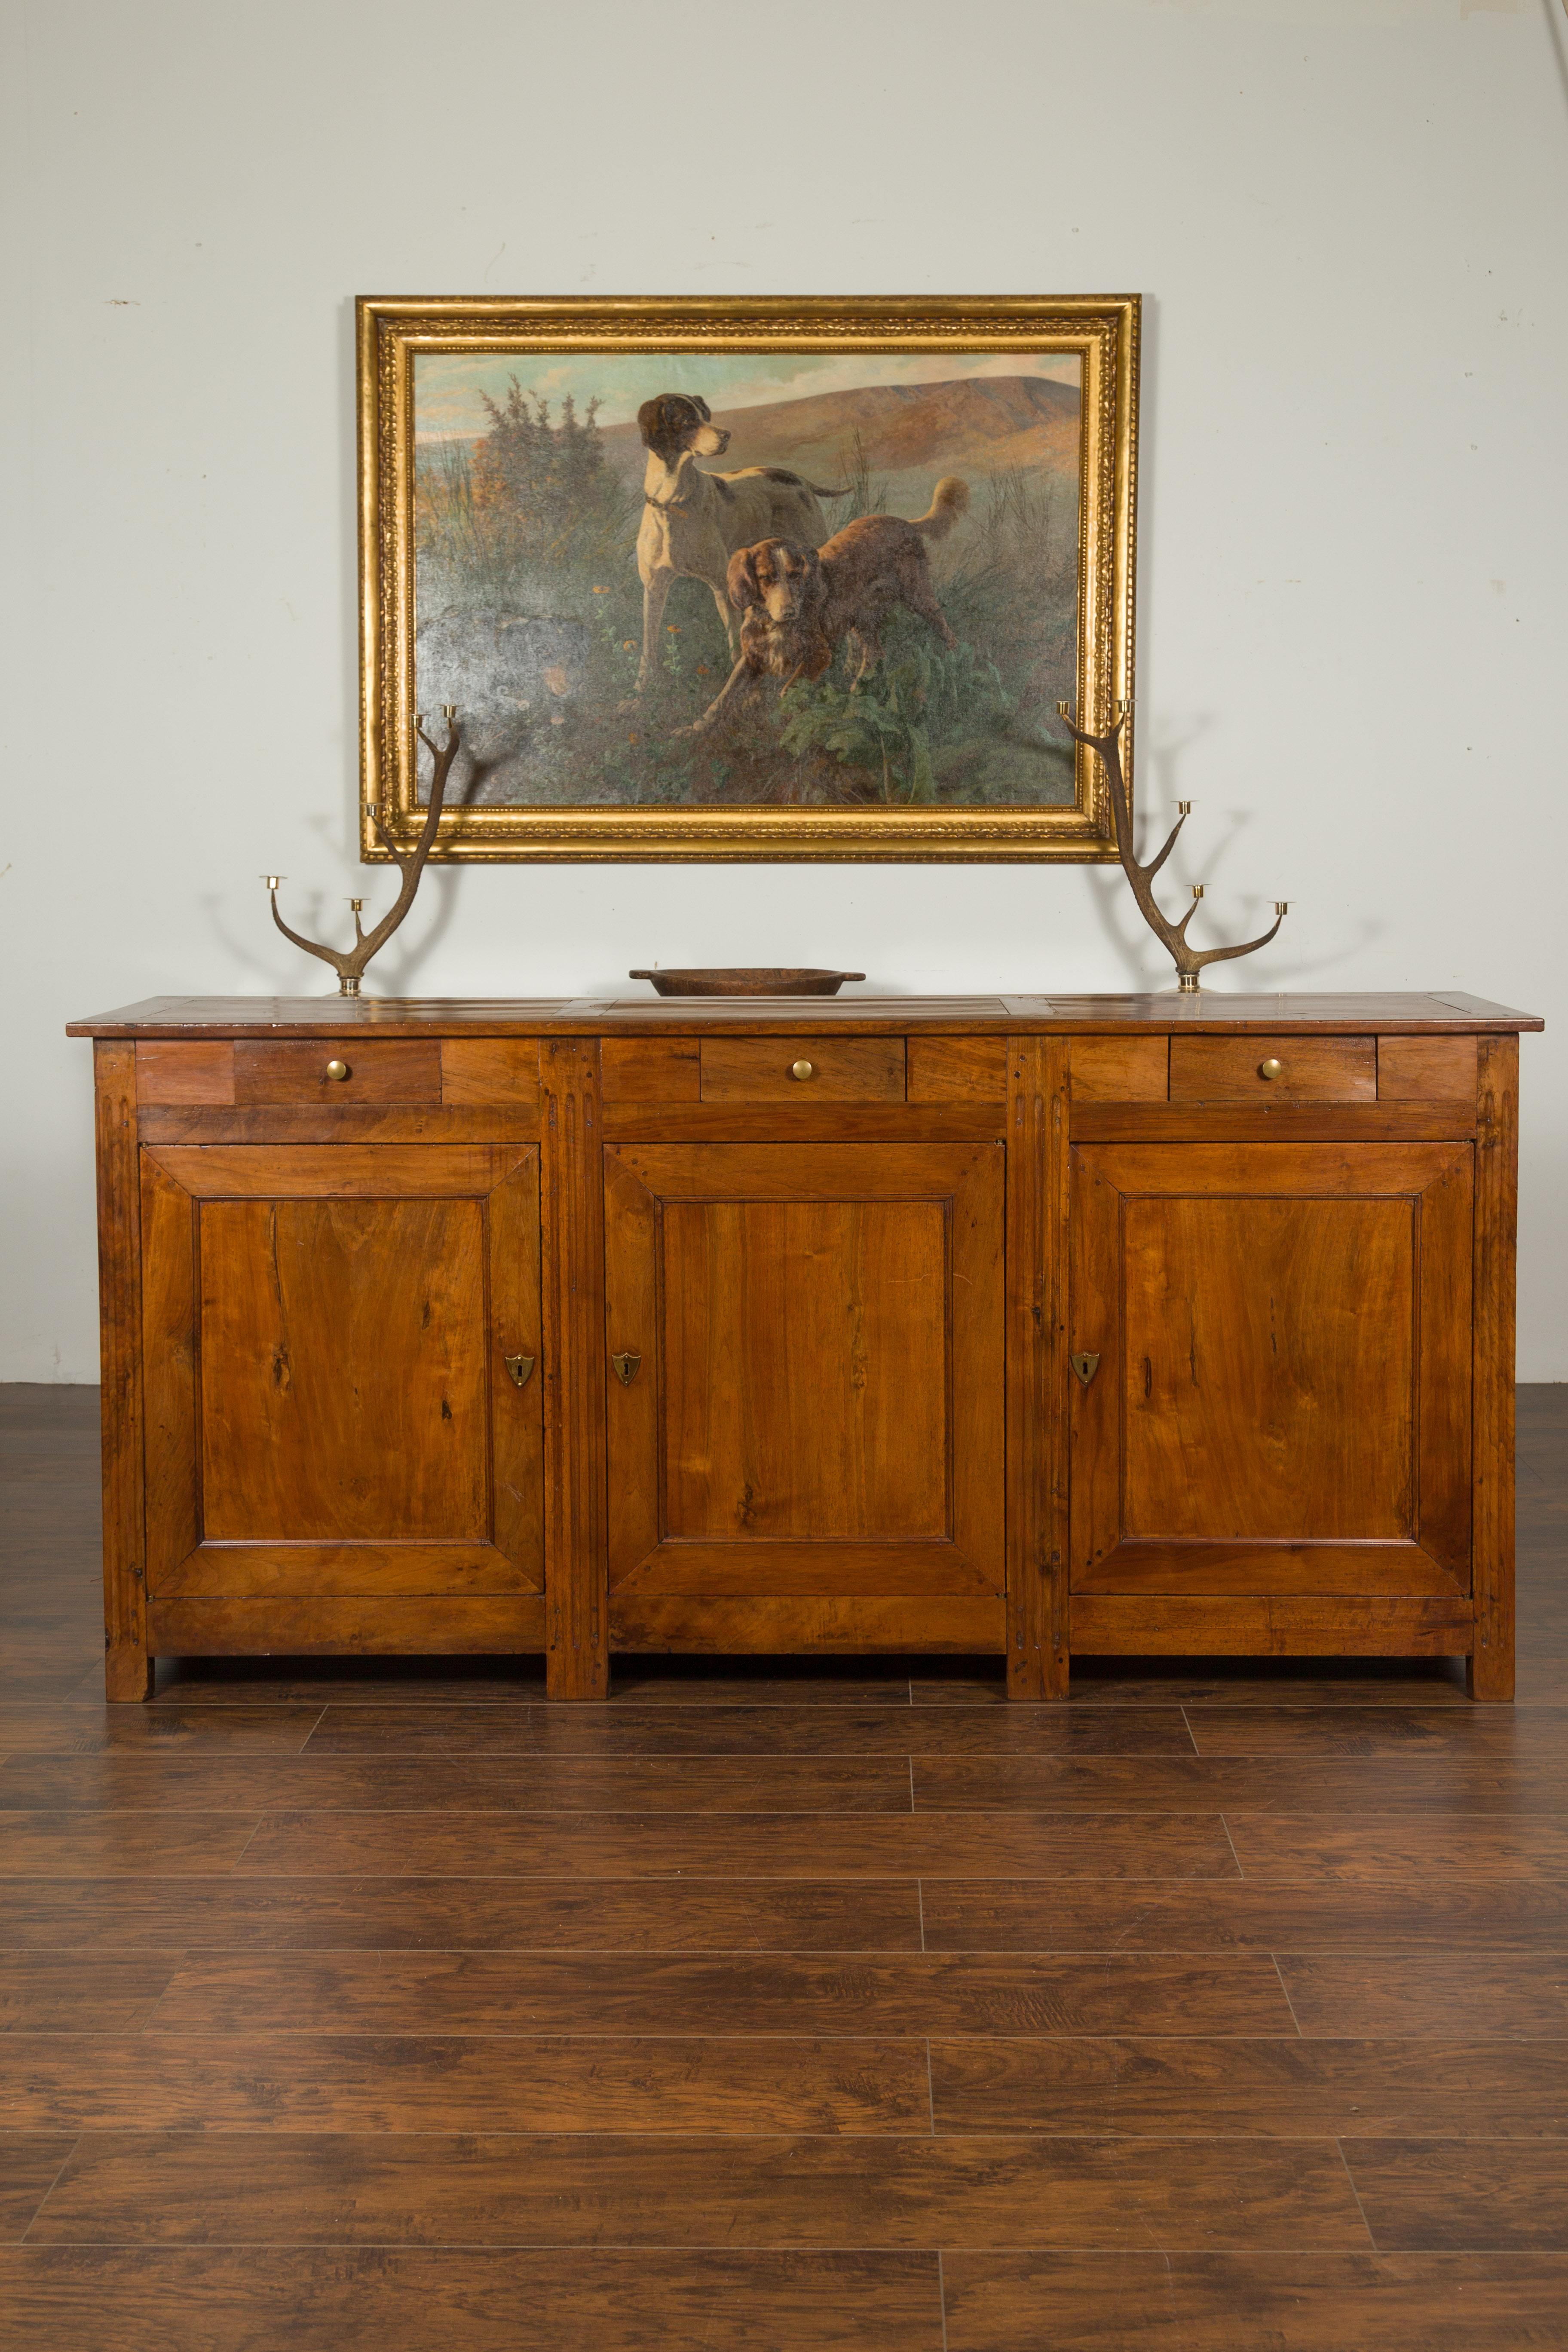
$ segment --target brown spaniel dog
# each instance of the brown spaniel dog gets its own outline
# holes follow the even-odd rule
[[[854,683],[858,685],[881,658],[880,631],[889,612],[901,604],[925,620],[950,649],[957,643],[931,586],[927,543],[946,534],[969,507],[968,485],[951,476],[938,482],[929,511],[915,521],[878,514],[858,517],[816,550],[776,538],[740,550],[731,557],[726,572],[729,599],[742,613],[742,659],[753,675],[818,677],[829,666],[838,645],[847,635],[854,639],[859,655]]]

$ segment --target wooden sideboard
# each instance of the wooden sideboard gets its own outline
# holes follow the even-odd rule
[[[544,1652],[553,1697],[603,1697],[613,1652],[1005,1652],[1014,1696],[1065,1697],[1072,1654],[1465,1656],[1474,1697],[1512,1696],[1513,1361],[1518,1034],[1540,1021],[1454,995],[537,1002],[156,1000],[71,1025],[95,1044],[102,1333],[107,1681],[110,1698],[143,1698],[156,1654]]]

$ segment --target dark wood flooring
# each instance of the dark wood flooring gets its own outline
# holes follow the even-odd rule
[[[1568,1389],[1520,1394],[1521,1697],[1516,1708],[1471,1708],[1450,1667],[1085,1666],[1066,1709],[1007,1708],[993,1665],[623,1665],[609,1706],[547,1710],[536,1664],[165,1666],[148,1708],[101,1705],[94,1391],[0,1389],[0,1493],[5,1587],[0,1713],[0,2346],[174,2352],[1505,2352],[1568,2343]]]

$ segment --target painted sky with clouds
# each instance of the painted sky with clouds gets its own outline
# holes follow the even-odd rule
[[[415,428],[418,438],[469,437],[488,429],[482,394],[502,400],[511,376],[555,405],[571,393],[580,411],[596,395],[602,425],[631,421],[644,400],[666,391],[698,393],[717,411],[872,385],[924,383],[975,377],[1033,374],[1077,385],[1080,364],[1075,355],[1013,351],[998,353],[713,352],[688,353],[540,353],[416,354],[414,364]]]

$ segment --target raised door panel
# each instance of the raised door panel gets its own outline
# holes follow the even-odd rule
[[[203,1202],[199,1212],[201,1423],[205,1536],[215,1541],[366,1542],[395,1528],[405,1538],[482,1539],[488,1528],[484,1350],[473,1343],[482,1321],[485,1256],[482,1206],[476,1201],[281,1200]]]
[[[951,1534],[945,1458],[947,1239],[943,1202],[670,1202],[662,1216],[664,1320],[661,1364],[666,1388],[662,1436],[667,1530],[673,1538],[706,1542],[747,1537],[808,1542],[944,1541]]]
[[[1151,1537],[1402,1540],[1412,1523],[1415,1256],[1412,1202],[1202,1199],[1130,1198],[1122,1208],[1123,1327],[1128,1351],[1122,1509],[1128,1534]],[[1381,1433],[1377,1445],[1363,1443],[1368,1423]]]
[[[142,1178],[150,1591],[161,1599],[537,1593],[542,1588],[542,1507],[536,1151],[513,1146],[489,1150],[184,1149],[144,1152]]]
[[[606,1152],[606,1346],[613,1358],[639,1360],[628,1381],[611,1379],[608,1398],[612,1594],[633,1596],[970,1597],[998,1609],[1003,1587],[1003,1153],[996,1145],[625,1146]]]
[[[1455,1595],[1468,1591],[1471,1159],[1469,1146],[1172,1145],[1086,1147],[1074,1151],[1073,1356],[1100,1363],[1073,1396],[1072,1574],[1077,1592]]]

